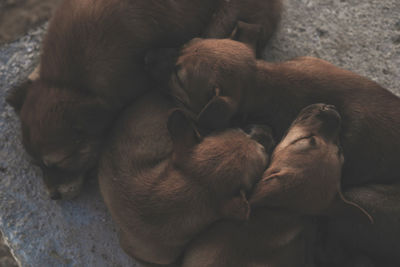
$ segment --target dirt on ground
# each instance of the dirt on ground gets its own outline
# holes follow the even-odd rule
[[[0,0],[0,45],[6,43],[10,42],[25,34],[29,30],[43,23],[48,20],[57,5],[59,4],[60,0]]]

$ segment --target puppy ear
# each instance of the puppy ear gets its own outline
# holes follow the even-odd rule
[[[231,119],[236,112],[237,108],[237,104],[232,98],[224,96],[216,96],[211,99],[199,114],[198,117],[198,122],[200,126],[208,129],[213,130],[227,128]]]
[[[251,48],[255,54],[257,53],[257,49],[260,37],[262,36],[263,32],[263,28],[261,25],[257,24],[250,24],[240,21],[238,21],[236,26],[232,33],[230,38],[233,40],[241,42],[245,44]]]
[[[28,88],[32,86],[33,82],[39,78],[40,65],[40,63],[28,77],[28,80],[25,81],[21,83],[15,87],[10,91],[6,97],[6,101],[9,105],[13,107],[16,113],[19,114],[21,110],[27,94]]]
[[[374,220],[372,216],[366,210],[356,203],[345,198],[341,190],[338,190],[338,193],[334,199],[331,204],[323,214],[333,217],[350,218],[357,221],[366,222],[373,224]]]
[[[173,109],[170,113],[167,124],[167,127],[173,143],[174,157],[175,160],[184,159],[193,147],[200,142],[200,136],[197,131],[188,115],[182,110],[178,109]]]
[[[248,220],[250,216],[250,212],[251,210],[250,205],[246,197],[244,190],[240,190],[239,195],[235,196],[224,203],[223,204],[222,209],[221,211],[224,218],[226,218],[243,221]]]
[[[28,80],[15,87],[10,91],[6,97],[6,102],[12,107],[13,107],[16,113],[19,114],[25,101],[28,89],[32,84],[33,82],[30,80]]]

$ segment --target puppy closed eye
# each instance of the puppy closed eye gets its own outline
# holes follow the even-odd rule
[[[301,150],[313,148],[315,148],[317,144],[316,140],[314,135],[309,135],[311,136],[307,136],[299,138],[295,140],[291,143],[296,149]]]

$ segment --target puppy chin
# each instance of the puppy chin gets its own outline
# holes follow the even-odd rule
[[[263,207],[265,206],[272,207],[276,206],[277,202],[281,197],[281,193],[282,189],[280,183],[278,182],[276,177],[271,178],[263,179],[255,185],[253,192],[250,197],[249,202],[252,207]]]
[[[85,175],[81,175],[73,180],[72,182],[64,184],[59,185],[53,190],[49,192],[50,198],[54,200],[70,200],[75,198],[79,195],[82,190]]]
[[[255,189],[251,195],[249,201],[250,206],[253,207],[259,207],[266,206],[265,199],[265,195],[263,192],[262,188],[260,188],[260,185],[257,185]]]

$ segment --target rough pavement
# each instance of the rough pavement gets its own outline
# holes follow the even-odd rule
[[[20,140],[20,131],[18,119],[10,107],[5,104],[4,99],[7,91],[20,81],[25,79],[37,63],[43,29],[39,29],[13,43],[0,48],[0,229],[18,261],[23,266],[135,266],[134,262],[119,248],[114,226],[102,201],[97,187],[94,183],[92,188],[73,201],[49,201],[42,184],[40,170],[29,163],[29,158],[23,150]],[[265,51],[265,59],[272,61],[279,61],[306,55],[320,57],[346,69],[356,72],[377,82],[400,96],[400,1],[396,0],[286,0],[284,18],[280,31]]]

